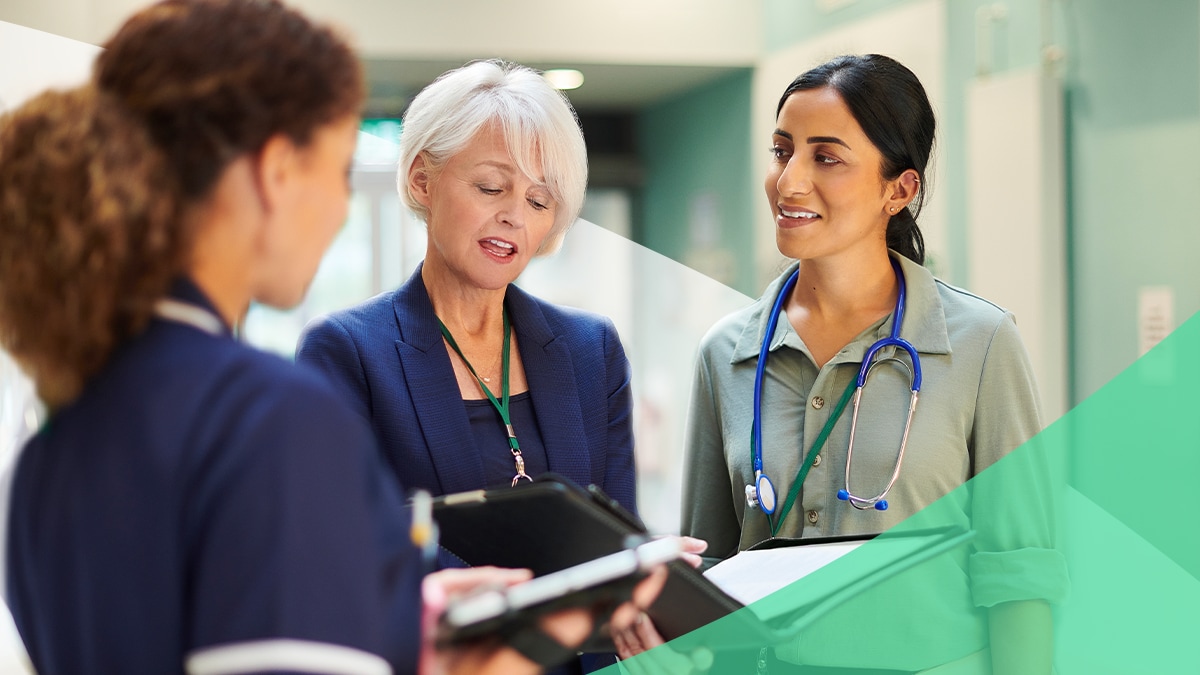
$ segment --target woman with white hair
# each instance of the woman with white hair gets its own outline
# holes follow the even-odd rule
[[[583,204],[587,173],[586,149],[577,119],[566,98],[530,68],[499,61],[479,61],[446,73],[416,96],[406,113],[400,142],[399,191],[406,205],[425,220],[429,232],[425,260],[402,287],[313,322],[299,341],[296,360],[315,365],[345,387],[353,406],[374,425],[387,461],[402,484],[440,494],[517,484],[549,470],[582,485],[595,484],[629,511],[636,513],[629,365],[613,323],[605,317],[549,304],[512,285],[533,257],[555,251]]]
[[[614,327],[607,318],[553,306],[511,285],[533,257],[555,250],[582,206],[587,176],[586,149],[576,118],[565,98],[532,69],[496,61],[481,61],[446,73],[415,97],[404,119],[398,187],[405,203],[427,222],[426,258],[402,287],[316,321],[307,328],[298,347],[297,360],[317,365],[353,393],[352,403],[376,427],[388,462],[405,484],[440,494],[515,483],[550,469],[583,485],[596,484],[632,512],[635,508],[629,365]]]

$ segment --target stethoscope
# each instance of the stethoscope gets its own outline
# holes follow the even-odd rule
[[[893,258],[891,262],[898,284],[898,295],[893,314],[891,335],[876,342],[866,351],[857,378],[847,389],[819,435],[801,468],[783,509],[778,523],[772,522],[773,535],[786,516],[812,463],[843,411],[849,397],[853,393],[853,409],[845,472],[845,487],[837,492],[837,498],[859,509],[873,508],[882,512],[888,508],[886,497],[899,476],[922,381],[920,361],[916,349],[899,335],[903,320],[906,300],[906,283],[899,263]],[[888,361],[898,362],[910,373],[911,395],[905,427],[891,477],[882,491],[871,497],[858,496],[851,489],[851,470],[858,418],[863,389],[873,366]],[[754,484],[745,486],[748,506],[760,508],[769,518],[775,513],[777,502],[775,488],[763,469],[761,397],[763,377],[772,339],[782,306],[797,282],[799,274],[798,268],[785,282],[776,299],[766,326],[756,370],[753,409],[752,438],[753,467],[755,474]],[[899,347],[909,354],[912,366],[893,356],[876,360],[879,350],[889,346]]]

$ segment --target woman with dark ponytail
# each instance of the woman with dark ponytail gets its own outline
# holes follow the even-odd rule
[[[804,538],[882,533],[965,483],[1040,431],[1039,404],[1031,367],[1011,313],[937,279],[924,268],[925,245],[916,220],[924,203],[935,133],[934,113],[920,81],[909,69],[885,55],[841,56],[802,74],[787,87],[779,101],[766,185],[779,251],[794,260],[755,304],[718,322],[701,342],[688,425],[682,533],[709,541],[709,553],[722,560],[773,537]],[[833,632],[812,628],[769,672],[790,672],[790,662],[805,664],[803,672],[911,673],[961,659],[989,661],[976,672],[1050,673],[1050,602],[1066,591],[1065,563],[1055,550],[1050,521],[1033,517],[1016,535],[981,526],[965,506],[954,523],[977,531],[971,550],[945,558],[951,570],[939,582],[957,599],[908,622],[883,623],[859,616],[855,627]],[[852,401],[864,356],[877,341],[898,336],[912,347],[885,346],[861,394],[861,415]],[[1035,495],[1048,476],[1030,469],[1021,488]],[[1041,569],[1036,582],[1014,581],[1013,569]]]
[[[341,37],[274,0],[166,0],[136,13],[105,46],[88,86],[45,94],[0,118],[0,344],[32,378],[51,415],[15,461],[7,512],[0,522],[2,590],[38,673],[500,673],[537,671],[525,654],[555,663],[571,657],[589,630],[588,612],[573,609],[549,616],[516,652],[496,642],[442,650],[432,631],[449,594],[528,579],[528,571],[486,569],[441,571],[427,577],[398,485],[382,467],[371,429],[320,375],[239,343],[231,331],[252,300],[283,308],[299,301],[346,214],[350,171],[364,89],[359,61]],[[628,605],[614,625],[630,625],[638,612]]]

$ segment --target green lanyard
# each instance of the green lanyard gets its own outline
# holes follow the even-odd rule
[[[497,400],[466,358],[447,328],[439,317],[438,322],[443,336],[451,347],[459,356],[472,374],[489,400],[497,410],[505,427],[511,452],[517,469],[512,481],[513,487],[522,479],[533,481],[525,472],[525,465],[516,435],[511,423],[509,386],[511,327],[506,311],[502,311],[504,334],[502,353],[502,369],[501,400]]]
[[[809,471],[851,398],[856,388],[856,380],[852,378],[832,413],[826,422],[798,471],[797,476],[790,489],[787,497],[777,519],[768,516],[772,537],[777,536],[785,519],[796,499]],[[751,448],[752,461],[753,463],[754,445],[753,431],[752,429]]]

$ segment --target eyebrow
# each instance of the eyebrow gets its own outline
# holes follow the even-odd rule
[[[512,164],[505,162],[489,160],[484,160],[479,163],[479,165],[485,165],[512,173],[517,171],[516,167]]]
[[[506,162],[491,160],[484,160],[479,163],[479,166],[487,166],[495,168],[510,174],[514,174],[521,173],[519,168],[515,164]],[[540,188],[548,189],[545,178],[534,179],[535,184]]]
[[[807,144],[830,143],[840,145],[848,149],[851,149],[849,145],[840,138],[829,136],[813,136],[806,139]],[[789,133],[781,129],[776,129],[774,134],[783,137],[790,141],[794,140],[793,136]]]
[[[807,138],[807,143],[811,144],[826,143],[830,143],[840,145],[848,149],[851,149],[849,145],[839,138],[830,136],[815,136]]]

